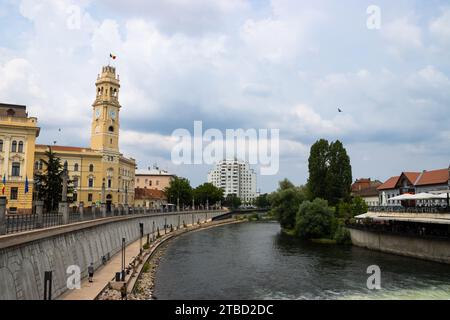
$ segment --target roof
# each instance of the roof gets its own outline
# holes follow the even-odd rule
[[[155,189],[139,188],[135,188],[135,200],[152,199],[167,199],[167,198],[164,192],[160,190]]]
[[[402,175],[406,176],[409,181],[410,181],[412,185],[414,185],[421,173],[419,172],[403,172]]]
[[[156,169],[144,170],[146,169],[137,169],[135,173],[136,176],[175,176],[164,170]]]
[[[86,147],[78,147],[68,146],[50,145],[36,144],[36,149],[46,149],[49,147],[51,147],[52,151],[57,152],[67,151],[68,152],[87,152],[94,151],[90,148]]]
[[[415,184],[417,186],[431,185],[440,184],[444,184],[448,183],[449,179],[449,169],[437,169],[439,170],[425,171],[423,172],[418,180]]]
[[[400,177],[401,176],[394,176],[392,177],[391,177],[382,184],[379,186],[378,186],[377,190],[382,190],[395,189],[397,182]]]
[[[18,105],[12,104],[0,103],[0,116],[9,116],[27,118],[26,107],[25,105]]]
[[[361,190],[355,191],[353,193],[354,196],[364,197],[367,197],[378,196],[378,191],[377,186],[378,188],[379,184],[374,184],[369,187]]]

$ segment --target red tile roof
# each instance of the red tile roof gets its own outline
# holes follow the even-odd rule
[[[150,199],[167,199],[165,194],[163,191],[155,189],[139,188],[135,188],[135,199],[137,200]]]
[[[397,183],[400,176],[394,176],[392,177],[391,177],[378,187],[377,190],[384,190],[391,189],[395,189]]]
[[[402,175],[405,175],[411,183],[413,185],[414,185],[417,179],[420,175],[422,173],[418,172],[403,172]]]
[[[82,152],[83,150],[87,151],[91,151],[91,149],[87,147],[80,147],[66,146],[52,145],[48,145],[36,144],[36,148],[46,148],[50,146],[51,147],[53,151],[65,151]]]
[[[449,169],[438,169],[440,170],[424,171],[422,174],[419,180],[417,181],[416,186],[430,185],[439,184],[443,184],[448,183],[449,179]]]

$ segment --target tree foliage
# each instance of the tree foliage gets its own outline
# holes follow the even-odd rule
[[[193,190],[193,194],[195,201],[196,204],[201,204],[206,205],[207,201],[207,199],[210,205],[220,201],[223,201],[223,190],[220,188],[215,187],[212,183],[205,183],[200,185]]]
[[[47,159],[41,159],[45,166],[44,172],[39,172],[35,174],[34,179],[36,181],[37,193],[38,198],[44,202],[44,208],[48,211],[54,210],[58,209],[58,205],[62,198],[62,191],[63,173],[64,175],[63,166],[61,163],[61,160],[52,150],[50,146],[45,155]]]
[[[267,193],[259,195],[255,200],[254,203],[258,208],[266,208],[270,207],[269,195]]]
[[[319,198],[326,199],[331,205],[335,205],[341,200],[349,200],[350,196],[350,189],[352,181],[352,176],[350,159],[342,143],[338,140],[334,142],[330,143],[325,139],[321,139],[312,145],[308,161],[309,175],[307,184],[310,194],[310,199]]]
[[[233,209],[237,209],[241,204],[242,203],[240,198],[235,194],[228,194],[225,199],[224,201],[224,205],[229,208]]]
[[[295,224],[295,220],[298,209],[300,205],[306,198],[305,189],[302,187],[297,187],[292,184],[289,180],[285,179],[279,182],[279,188],[268,197],[272,207],[271,214],[275,216],[278,221],[283,228],[290,229],[294,228]]]
[[[295,233],[302,239],[308,239],[329,238],[332,233],[335,220],[332,209],[328,205],[328,201],[318,198],[312,201],[305,201],[301,204],[296,217]]]
[[[192,203],[193,190],[188,179],[178,177],[174,177],[170,182],[169,186],[164,189],[164,192],[170,203],[177,204],[178,198],[180,206],[191,205]]]

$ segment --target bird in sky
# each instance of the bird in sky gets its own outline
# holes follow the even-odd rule
[[[338,112],[340,113],[344,112],[339,108],[338,107]]]

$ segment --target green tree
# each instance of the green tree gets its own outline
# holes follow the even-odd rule
[[[311,200],[314,198],[327,198],[327,186],[326,188],[328,169],[328,159],[329,145],[328,141],[324,139],[320,139],[311,146],[309,159],[308,160],[309,177],[307,183],[308,188],[312,197]]]
[[[200,185],[193,190],[193,194],[195,201],[196,204],[202,204],[206,205],[207,201],[207,199],[209,204],[213,204],[219,201],[223,201],[223,190],[220,188],[215,187],[212,183],[205,183]]]
[[[327,200],[331,205],[335,205],[341,200],[348,201],[350,198],[350,189],[352,181],[352,171],[350,163],[350,159],[340,140],[330,143],[326,140],[322,139],[312,145],[308,161],[309,175],[307,184],[309,193],[309,199],[322,198]]]
[[[242,203],[240,198],[235,194],[228,194],[225,199],[224,201],[224,205],[227,207],[234,209],[237,209],[241,204]]]
[[[354,197],[352,201],[352,217],[363,214],[368,212],[368,206],[366,202],[360,197]]]
[[[350,159],[346,151],[341,142],[338,140],[329,144],[328,159],[328,168],[326,178],[326,198],[331,205],[335,205],[341,200],[349,200],[352,180],[352,171],[350,163]]]
[[[328,201],[316,197],[316,199],[312,201],[306,201],[301,204],[297,214],[296,220],[295,231],[298,236],[303,239],[332,238],[333,227],[335,220],[332,209],[328,205]]]
[[[259,195],[255,200],[254,203],[258,208],[266,208],[270,207],[269,195],[267,193]]]
[[[289,180],[285,179],[279,182],[279,188],[268,197],[272,207],[271,213],[279,222],[282,227],[286,229],[290,229],[294,228],[295,224],[295,220],[298,209],[300,205],[306,198],[305,187],[295,187]]]
[[[62,198],[63,167],[61,160],[52,150],[50,146],[45,155],[48,159],[42,159],[45,168],[43,172],[36,173],[34,177],[38,191],[37,197],[44,202],[44,206],[47,211],[55,210],[58,209],[58,205]]]
[[[170,182],[168,187],[164,188],[164,192],[168,200],[172,203],[177,204],[178,198],[180,206],[188,205],[192,205],[192,198],[193,192],[192,188],[188,179],[178,177],[174,177]]]

